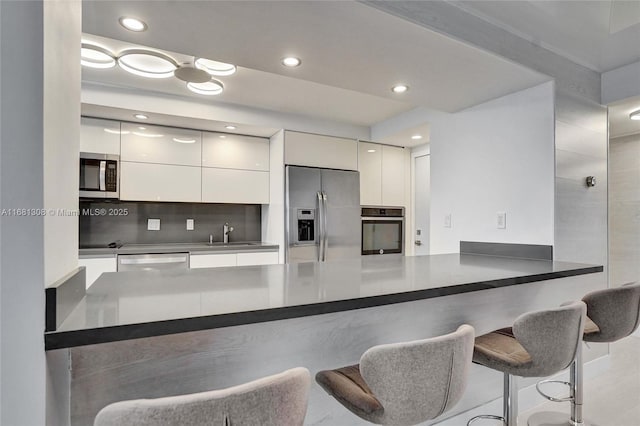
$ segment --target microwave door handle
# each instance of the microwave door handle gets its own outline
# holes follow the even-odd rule
[[[101,162],[100,160],[99,177],[99,190],[102,191],[106,191],[106,165],[107,161],[103,160]]]
[[[326,261],[326,255],[328,248],[328,232],[327,215],[328,211],[327,204],[327,196],[325,192],[322,192],[323,210],[324,210],[323,219],[323,236],[324,240],[323,261]]]
[[[324,241],[323,216],[323,212],[322,193],[317,191],[318,207],[318,238],[319,246],[318,257],[318,261],[322,261],[324,252]]]

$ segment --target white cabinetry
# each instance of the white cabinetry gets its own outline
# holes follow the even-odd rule
[[[128,123],[122,123],[121,152],[121,161],[191,166],[201,167],[201,131],[180,129],[161,126],[153,126]]]
[[[269,139],[264,138],[240,135],[236,135],[208,132],[203,132],[202,163],[202,167],[209,167],[235,169],[265,171],[269,171]]]
[[[257,265],[261,265],[278,264],[279,260],[278,252],[253,252],[249,253],[237,253],[237,266]]]
[[[226,267],[229,266],[242,266],[259,265],[278,264],[279,261],[278,252],[245,252],[241,253],[201,254],[192,253],[190,256],[190,268],[194,269],[201,268]]]
[[[405,191],[407,164],[407,154],[403,148],[365,142],[358,142],[358,168],[360,175],[361,204],[377,206],[406,206]]]
[[[201,202],[201,167],[195,167],[144,163],[126,162],[122,161],[121,166],[121,181],[120,200],[146,201]]]
[[[115,256],[111,257],[95,258],[81,258],[77,261],[79,266],[84,266],[86,271],[86,286],[87,288],[93,284],[103,272],[116,272],[117,268],[117,264]]]
[[[121,123],[118,121],[81,117],[80,147],[80,152],[96,153],[120,155],[120,141]]]
[[[356,140],[298,132],[288,131],[285,134],[285,164],[328,168],[348,170],[358,170],[358,146]]]
[[[202,202],[230,203],[269,204],[269,172],[243,170],[208,168],[202,168]]]

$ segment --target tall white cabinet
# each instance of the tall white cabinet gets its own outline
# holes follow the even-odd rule
[[[407,154],[404,148],[359,141],[358,146],[358,168],[360,175],[361,204],[376,206],[406,206],[407,202],[405,194],[406,188]]]

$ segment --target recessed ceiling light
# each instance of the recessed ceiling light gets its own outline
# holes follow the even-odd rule
[[[137,128],[140,130],[146,130],[146,127],[143,127],[141,126]]]
[[[377,151],[374,149],[370,149],[366,151],[369,153],[374,153]]]
[[[131,17],[120,17],[119,22],[123,27],[131,31],[138,32],[144,32],[147,28],[147,24],[139,19]]]
[[[93,68],[105,69],[114,67],[116,64],[116,58],[110,51],[103,47],[90,43],[81,43],[81,65]]]
[[[631,120],[640,120],[640,109],[630,113],[630,115],[629,116]]]
[[[405,93],[409,88],[407,85],[403,84],[400,84],[393,86],[391,90],[395,93]]]
[[[411,136],[411,139],[416,140],[418,140],[422,139],[422,136],[418,134]]]
[[[194,143],[197,141],[194,139],[189,139],[173,138],[173,141],[180,143],[189,144]]]
[[[161,53],[153,51],[141,49],[131,49],[123,52],[118,59],[118,65],[127,72],[140,76],[150,78],[165,78],[172,77],[177,67],[176,62],[171,58]]]
[[[234,74],[238,68],[235,65],[222,62],[215,61],[203,58],[198,58],[195,62],[196,68],[206,71],[208,74],[216,76],[228,76]]]
[[[227,137],[224,135],[220,135],[219,138],[224,139]]]
[[[187,88],[192,92],[204,95],[217,95],[223,92],[224,88],[223,83],[213,79],[209,81],[204,83],[187,83]]]
[[[231,130],[235,130],[236,128],[237,127],[232,125],[229,125],[225,126],[225,129]]]
[[[134,114],[133,116],[138,119],[143,120],[149,119],[148,118],[148,116],[143,114]]]
[[[291,67],[296,67],[300,65],[301,65],[301,61],[299,58],[290,56],[292,57],[286,57],[282,59],[282,63],[284,66]]]

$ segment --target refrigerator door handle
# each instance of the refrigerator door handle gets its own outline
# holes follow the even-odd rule
[[[322,192],[323,210],[324,208],[323,219],[323,235],[324,242],[323,247],[324,245],[323,252],[322,261],[326,261],[326,253],[328,249],[328,236],[327,213],[328,210],[327,205],[327,194],[324,192]]]
[[[318,236],[319,246],[318,257],[318,261],[322,261],[324,254],[324,226],[323,222],[324,214],[322,193],[319,191],[317,192],[318,204]]]

